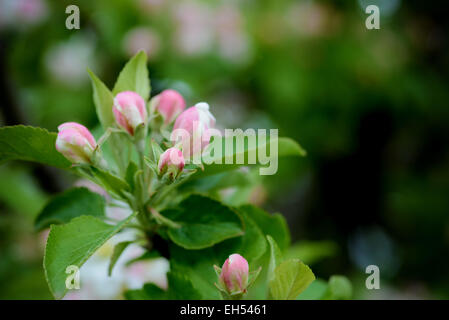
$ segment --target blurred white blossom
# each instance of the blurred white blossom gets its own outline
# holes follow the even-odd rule
[[[44,59],[44,63],[47,70],[51,77],[57,82],[72,86],[80,85],[86,83],[89,79],[86,70],[86,65],[93,69],[94,69],[94,42],[92,38],[83,34],[77,34],[68,39],[67,41],[58,43],[50,48],[46,53]]]
[[[37,24],[45,19],[48,15],[48,8],[46,2],[43,0],[0,0],[0,28],[9,27],[19,28],[18,29],[31,25]]]
[[[156,31],[148,27],[138,27],[129,31],[125,36],[123,41],[123,45],[125,53],[130,57],[134,56],[137,52],[141,50],[145,51],[149,59],[150,60],[157,57],[160,50],[161,44],[160,37]]]
[[[163,9],[166,3],[166,0],[137,0],[138,2],[138,6],[148,14],[150,15],[158,13]]]
[[[189,55],[194,55],[203,54],[211,50],[213,43],[214,36],[213,29],[213,21],[212,10],[207,5],[190,1],[186,1],[174,6],[174,14],[176,29],[174,36],[174,42],[175,46],[182,54]]]

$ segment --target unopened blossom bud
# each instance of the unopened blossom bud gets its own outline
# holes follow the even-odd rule
[[[171,179],[176,178],[182,171],[185,165],[184,157],[182,153],[178,148],[173,147],[168,149],[160,155],[158,166],[159,173],[162,175],[168,173]]]
[[[178,140],[181,136],[182,150],[185,157],[188,158],[195,154],[201,153],[209,143],[211,136],[209,129],[213,128],[215,124],[215,119],[209,110],[209,105],[203,102],[195,105],[182,112],[178,117],[175,122],[172,134],[172,140]],[[183,131],[186,134],[179,134],[179,130]]]
[[[222,288],[226,290],[229,294],[244,293],[248,287],[249,269],[247,260],[238,254],[232,254],[224,263],[219,277],[219,281]]]
[[[91,163],[93,153],[97,145],[94,138],[87,128],[80,124],[73,122],[62,123],[58,128],[59,132],[56,141],[56,149],[61,153],[69,160],[73,163]]]
[[[153,98],[151,102],[153,108],[157,112],[162,116],[164,120],[164,124],[168,124],[173,122],[180,113],[185,109],[186,105],[185,101],[181,94],[176,91],[171,89],[168,89],[163,91],[158,95]]]
[[[116,121],[119,126],[126,130],[129,134],[133,136],[137,127],[142,124],[145,124],[147,120],[147,112],[145,102],[142,97],[138,94],[134,92],[130,91],[123,91],[125,92],[118,93],[114,99],[113,112]]]

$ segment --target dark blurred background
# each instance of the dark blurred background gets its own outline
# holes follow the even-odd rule
[[[449,115],[449,80],[448,21],[443,1],[397,0],[336,0],[332,1],[260,0],[183,1],[165,0],[53,0],[0,0],[0,125],[29,124],[55,131],[59,123],[75,120],[93,129],[98,126],[86,67],[92,68],[110,88],[124,63],[141,48],[148,53],[153,96],[165,88],[179,89],[189,105],[207,100],[221,127],[279,128],[279,135],[293,137],[309,152],[306,158],[281,160],[278,175],[263,178],[246,193],[248,199],[270,211],[283,213],[287,218],[295,247],[308,255],[315,274],[325,279],[335,273],[347,275],[352,281],[357,299],[396,298],[449,298],[449,163],[448,159]],[[70,186],[74,179],[59,171],[27,163],[14,163],[0,166],[0,298],[50,298],[42,268],[43,235],[33,232],[33,219],[51,195]],[[381,290],[366,290],[365,285],[365,267],[371,264],[380,266]],[[72,4],[80,6],[81,30],[67,30],[65,8]],[[365,7],[370,4],[379,5],[381,30],[367,30]]]

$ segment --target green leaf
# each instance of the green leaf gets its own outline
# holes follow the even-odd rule
[[[100,218],[105,216],[105,203],[104,199],[101,195],[92,192],[85,188],[73,188],[53,197],[45,206],[35,221],[35,228],[39,231],[50,226],[50,224],[61,224],[66,223],[76,217],[83,215],[95,216]]]
[[[278,157],[291,156],[305,156],[306,152],[298,143],[291,139],[284,137],[267,139],[266,142],[249,147],[248,145],[248,141],[244,140],[244,146],[243,151],[236,151],[236,144],[237,138],[233,136],[229,137],[219,137],[215,136],[213,141],[212,141],[208,150],[203,154],[202,159],[204,163],[204,171],[199,171],[195,176],[198,178],[225,171],[232,170],[244,165],[248,166],[248,155],[254,153],[259,161],[259,149],[264,148],[269,149],[271,144],[273,144],[277,139],[278,147]],[[220,156],[220,154],[215,155],[211,150],[214,145],[221,146],[222,151]],[[229,158],[234,159],[231,164],[225,164],[225,154],[229,154]],[[235,160],[242,156],[244,164],[237,164]],[[228,148],[226,152],[226,144],[232,145],[233,149]],[[259,165],[257,160],[255,165]],[[272,156],[267,150],[267,152],[271,157]]]
[[[111,92],[106,86],[92,71],[88,70],[88,72],[91,78],[93,90],[93,98],[96,109],[96,112],[104,131],[116,126],[112,110],[114,101],[114,97]],[[108,144],[110,144],[110,150],[114,157],[117,164],[122,171],[126,170],[123,157],[124,153],[118,150],[123,150],[123,146],[127,143],[127,139],[125,139],[118,134],[111,134],[108,140]]]
[[[315,278],[313,273],[310,268],[299,260],[295,259],[287,260],[276,267],[275,271],[275,275],[273,279],[269,284],[270,292],[271,297],[275,300],[294,300],[300,293],[304,291]]]
[[[16,126],[8,126],[0,128],[0,164],[7,161],[14,160],[21,160],[37,162],[43,164],[66,169],[70,167],[71,163],[61,154],[57,151],[55,146],[57,135],[56,133],[51,133],[44,129],[27,126],[20,125]]]
[[[171,264],[171,270],[167,273],[168,289],[166,292],[154,284],[145,284],[141,290],[130,290],[125,293],[125,297],[130,300],[201,300],[201,295],[193,286],[191,280],[172,263]]]
[[[63,297],[67,291],[65,282],[67,277],[66,270],[67,267],[73,265],[80,268],[89,257],[97,250],[109,239],[123,228],[134,218],[135,214],[131,215],[116,225],[110,225],[105,223],[96,217],[88,216],[82,216],[75,218],[68,223],[63,225],[52,225],[51,227],[46,246],[44,260],[44,267],[46,279],[50,290],[56,299]]]
[[[162,215],[182,226],[178,228],[169,228],[168,233],[171,240],[178,245],[187,249],[200,249],[209,247],[224,240],[242,235],[243,231],[242,223],[241,219],[235,211],[217,201],[210,198],[198,195],[192,195],[181,202],[177,209],[171,209],[161,212]]]
[[[223,172],[201,178],[195,179],[190,179],[179,187],[184,192],[188,192],[190,191],[203,193],[206,192],[211,192],[224,189],[231,187],[242,186],[249,186],[252,182],[248,174],[245,172],[238,170]]]
[[[352,285],[348,278],[344,276],[339,275],[335,275],[330,277],[327,289],[322,298],[324,300],[347,300],[352,298]]]
[[[270,235],[275,241],[278,245],[281,250],[282,251],[286,250],[290,243],[290,235],[288,227],[284,217],[280,213],[275,214],[271,214],[255,206],[251,205],[243,205],[238,208],[238,211],[249,216],[258,226],[262,231],[266,235]]]
[[[210,247],[202,250],[187,250],[173,244],[170,247],[170,263],[176,265],[178,271],[186,275],[191,281],[196,290],[201,293],[202,299],[220,299],[220,294],[214,284],[218,280],[213,265],[222,265],[224,261],[223,258],[218,258],[217,253],[214,247]]]
[[[182,269],[182,273],[188,276],[196,290],[201,292],[203,299],[220,299],[220,294],[214,284],[217,280],[213,265],[217,265],[221,266],[228,257],[234,253],[239,253],[247,259],[250,265],[250,270],[256,270],[259,266],[254,263],[263,255],[266,250],[266,240],[261,232],[254,223],[249,218],[244,216],[245,231],[242,236],[229,239],[219,243],[212,247],[200,250],[189,250],[173,245],[171,246],[170,251],[171,263],[176,263],[178,269]],[[251,274],[251,280],[253,280],[255,274]]]
[[[111,255],[110,263],[108,269],[108,275],[111,276],[113,268],[123,252],[133,241],[123,241],[125,242],[121,242],[115,245],[112,256]]]
[[[93,175],[101,186],[106,190],[112,193],[117,197],[121,198],[125,198],[123,192],[124,191],[130,191],[130,187],[126,181],[113,174],[95,167],[90,167],[91,171]]]
[[[130,187],[130,190],[134,190],[135,188],[135,176],[137,172],[139,169],[137,165],[132,161],[130,161],[126,170],[125,177],[126,182],[127,182]]]
[[[290,237],[287,225],[283,216],[279,214],[272,214],[268,213],[263,210],[252,205],[245,205],[238,208],[238,211],[243,215],[250,216],[256,223],[261,230],[263,234],[272,238],[279,248],[281,252],[286,250],[290,242]],[[249,291],[248,296],[249,299],[265,299],[267,291],[269,291],[268,287],[268,283],[274,273],[270,269],[271,249],[270,245],[270,249],[255,263],[262,266],[261,276],[260,277],[261,281],[256,281],[253,288]],[[267,281],[262,281],[262,279],[267,279]],[[276,265],[280,264],[276,261]]]
[[[328,286],[328,282],[322,279],[318,278],[310,284],[296,299],[297,300],[321,300],[326,291]]]
[[[295,258],[299,259],[305,263],[309,265],[317,262],[329,257],[335,256],[338,252],[338,246],[334,242],[328,241],[319,241],[311,242],[307,241],[303,241],[295,244],[288,248],[285,255],[286,258]]]
[[[154,249],[150,251],[146,251],[140,256],[130,260],[125,263],[125,266],[128,266],[136,262],[142,261],[146,261],[151,260],[162,257],[160,253]]]
[[[152,283],[145,283],[142,289],[130,290],[126,291],[124,295],[127,300],[168,300],[168,293],[156,285]]]
[[[276,267],[280,264],[282,260],[282,256],[280,250],[278,246],[274,240],[270,235],[267,235],[267,239],[270,247],[270,258],[268,266],[268,273],[267,271],[268,276],[267,278],[269,282],[273,280],[275,276],[275,271]]]
[[[106,129],[113,126],[115,122],[112,110],[114,97],[111,92],[101,80],[90,70],[87,70],[91,78],[93,90],[93,98],[96,109],[97,115],[105,131]]]
[[[168,291],[169,295],[169,299],[180,300],[197,300],[201,299],[200,293],[194,288],[190,279],[186,275],[176,268],[176,267],[172,262],[170,266],[171,270],[167,274],[168,284],[169,288]]]
[[[164,152],[158,143],[153,139],[151,139],[150,144],[150,158],[153,162],[157,164],[158,160],[159,162],[160,155]]]
[[[0,203],[2,203],[3,208],[7,208],[19,214],[24,215],[34,220],[48,200],[47,194],[43,191],[36,178],[32,175],[31,168],[14,165],[5,165],[0,167]]]
[[[114,95],[124,91],[132,91],[137,92],[146,102],[149,98],[150,94],[150,83],[147,66],[147,59],[146,55],[143,51],[139,51],[134,57],[130,59],[121,72],[114,87],[113,91]]]
[[[250,266],[266,252],[267,246],[265,238],[261,231],[251,218],[245,215],[242,215],[245,228],[242,236],[237,237],[223,241],[216,245],[214,248],[218,258],[223,263],[232,253],[237,253],[243,256],[249,262]]]

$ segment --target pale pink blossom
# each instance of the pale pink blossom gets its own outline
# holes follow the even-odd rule
[[[134,56],[138,52],[142,50],[147,54],[149,60],[156,58],[161,48],[161,42],[159,34],[154,30],[148,27],[140,27],[130,30],[125,36],[123,42],[124,50],[129,57]]]
[[[160,174],[165,174],[167,171],[175,179],[183,169],[185,165],[185,161],[182,153],[178,148],[172,147],[163,152],[159,158],[158,167]]]
[[[203,102],[195,105],[182,112],[178,117],[175,122],[171,138],[174,141],[180,140],[182,147],[182,151],[185,158],[189,158],[194,155],[202,152],[209,143],[211,136],[210,130],[215,126],[215,119],[209,110],[209,105]]]
[[[185,101],[181,94],[176,91],[171,89],[168,89],[163,91],[152,99],[151,103],[157,113],[158,112],[163,117],[165,125],[174,121],[179,114],[185,109],[186,105]]]
[[[208,6],[200,2],[186,1],[172,7],[174,10],[175,30],[173,40],[178,53],[190,56],[200,55],[208,52],[213,48],[214,40],[214,17],[213,10]]]
[[[94,138],[87,128],[80,124],[73,122],[62,123],[58,128],[59,132],[56,141],[56,149],[61,153],[69,160],[73,163],[91,163],[91,159],[94,151],[97,145]]]
[[[130,91],[123,91],[125,92],[118,93],[114,99],[113,112],[116,121],[118,125],[127,131],[130,135],[134,135],[136,128],[140,125],[146,123],[147,119],[147,112],[145,102],[142,97],[138,94],[134,92]]]
[[[224,289],[230,294],[240,292],[245,292],[248,285],[248,281],[249,267],[247,260],[239,254],[233,254],[224,262],[219,279],[219,280]]]

